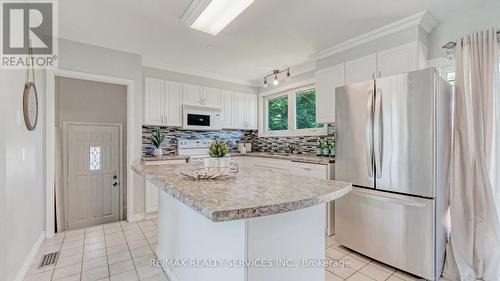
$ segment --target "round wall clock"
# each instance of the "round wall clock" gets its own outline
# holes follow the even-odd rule
[[[23,95],[23,111],[24,119],[27,129],[31,131],[35,129],[37,124],[38,114],[38,100],[36,87],[33,82],[26,82],[25,85]]]

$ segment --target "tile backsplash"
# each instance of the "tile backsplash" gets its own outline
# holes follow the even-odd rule
[[[216,131],[191,131],[181,130],[176,127],[168,127],[146,126],[142,126],[142,152],[143,156],[148,156],[152,154],[154,147],[151,141],[153,131],[159,129],[167,135],[162,147],[163,153],[167,155],[177,153],[177,141],[179,138],[198,139],[204,138],[225,140],[233,150],[236,150],[238,142],[251,142],[253,151],[268,152],[289,152],[288,145],[291,145],[295,153],[315,153],[316,149],[316,143],[319,139],[333,141],[335,133],[335,127],[331,123],[328,127],[328,135],[322,136],[279,137],[258,137],[257,131],[230,130]]]

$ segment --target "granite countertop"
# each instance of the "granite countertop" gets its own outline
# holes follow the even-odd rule
[[[159,157],[151,156],[144,156],[142,157],[142,161],[159,161],[178,160],[185,160],[189,159],[189,156],[185,155],[171,154],[167,155],[164,155]]]
[[[242,154],[236,152],[231,154],[231,156],[238,157],[257,157],[266,158],[279,159],[288,160],[296,162],[300,162],[316,164],[325,164],[335,163],[335,157],[325,157],[317,156],[313,154],[292,154],[286,155],[278,153],[279,154],[271,154],[267,152],[253,152]]]
[[[187,164],[153,165],[144,165],[140,161],[131,166],[131,169],[159,188],[170,195],[212,221],[217,222],[252,218],[282,213],[305,208],[338,199],[351,191],[352,187],[350,183],[296,176],[279,172],[266,172],[259,169],[249,168],[241,168],[237,175],[218,180],[200,181],[195,181],[188,179],[180,174],[180,170],[185,168]]]

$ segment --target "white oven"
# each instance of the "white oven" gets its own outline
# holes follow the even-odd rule
[[[213,131],[222,129],[222,121],[223,121],[221,108],[205,107],[201,106],[183,105],[183,124],[182,129],[189,130],[196,130]]]

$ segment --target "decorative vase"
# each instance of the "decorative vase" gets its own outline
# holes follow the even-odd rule
[[[317,156],[321,156],[322,154],[322,149],[320,148],[316,148],[316,154]]]
[[[230,167],[231,162],[231,158],[229,157],[209,157],[211,158],[207,158],[203,159],[204,163],[204,167],[225,168]]]
[[[331,148],[330,151],[330,156],[335,157],[336,153],[336,149],[335,148]]]
[[[323,148],[322,151],[323,156],[329,156],[330,152],[329,148]]]
[[[164,154],[163,153],[161,148],[155,148],[153,152],[153,156],[156,157],[160,157]]]

